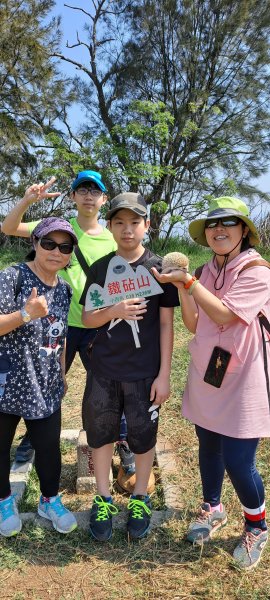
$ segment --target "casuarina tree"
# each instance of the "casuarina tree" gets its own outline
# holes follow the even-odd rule
[[[49,14],[55,3],[51,0],[3,0],[0,4],[0,154],[2,201],[10,197],[15,192],[19,179],[25,176],[29,179],[34,174],[45,150],[44,134],[53,131],[61,131],[68,104],[72,100],[66,79],[59,72],[56,60],[51,56],[59,47],[60,40],[59,19],[49,19]]]
[[[188,219],[201,212],[213,195],[238,193],[247,198],[258,198],[259,192],[249,182],[267,170],[269,157],[270,84],[269,77],[270,9],[269,1],[259,0],[135,0],[96,0],[87,2],[87,7],[69,7],[75,21],[77,10],[85,15],[86,25],[84,30],[78,32],[68,46],[86,51],[85,60],[79,60],[71,53],[56,53],[57,57],[74,65],[77,71],[76,86],[80,86],[80,100],[84,108],[86,117],[77,135],[82,148],[89,148],[94,162],[106,170],[114,194],[123,186],[144,192],[151,207],[151,222],[156,236],[165,219],[168,233],[184,217]]]

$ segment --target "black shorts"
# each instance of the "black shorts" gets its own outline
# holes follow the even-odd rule
[[[144,454],[155,446],[158,427],[159,407],[154,412],[148,412],[152,404],[149,399],[152,384],[155,378],[149,378],[133,382],[121,382],[110,380],[100,376],[96,377],[89,373],[83,401],[83,426],[86,432],[88,445],[92,448],[99,448],[107,444],[118,441],[119,437],[121,416],[124,411],[127,423],[128,441],[131,451],[137,454]]]

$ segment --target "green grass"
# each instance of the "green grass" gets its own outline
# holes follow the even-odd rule
[[[151,245],[151,250],[156,253],[162,256],[170,252],[174,252],[178,251],[183,253],[189,256],[190,260],[191,270],[195,269],[195,268],[211,259],[212,253],[210,249],[206,247],[200,246],[186,238],[173,237],[169,239],[165,249],[165,251],[162,247],[162,240],[158,240],[154,241]],[[270,248],[258,248],[258,251],[265,259],[270,261]]]
[[[200,247],[196,244],[184,238],[179,238],[175,237],[169,239],[164,251],[161,240],[154,241],[151,245],[151,250],[161,256],[168,253],[173,252],[181,252],[189,256],[191,268],[192,269],[209,260],[211,256],[211,252],[209,248]]]
[[[28,250],[26,249],[24,245],[19,246],[17,245],[9,245],[5,247],[0,247],[0,269],[4,269],[7,266],[21,262],[24,260]]]
[[[178,515],[170,520],[138,543],[129,543],[124,531],[116,530],[109,544],[100,545],[91,540],[87,532],[77,531],[68,536],[61,535],[54,531],[38,527],[35,523],[25,524],[20,534],[16,538],[6,539],[2,538],[0,544],[0,580],[3,600],[195,600],[266,600],[270,598],[270,576],[267,567],[270,556],[270,548],[266,548],[264,558],[254,573],[242,573],[233,567],[231,555],[242,528],[242,511],[238,500],[229,480],[225,478],[223,490],[223,500],[229,514],[228,524],[212,542],[201,549],[193,547],[185,542],[185,532],[201,499],[201,487],[198,466],[198,446],[193,426],[181,418],[181,400],[186,378],[189,359],[187,343],[191,336],[183,326],[180,316],[180,311],[176,311],[175,328],[175,341],[172,372],[172,396],[161,411],[160,431],[173,445],[178,464],[178,471],[171,477],[178,485],[181,509]],[[69,375],[69,391],[63,405],[63,427],[80,427],[80,405],[83,386],[83,372],[77,360]],[[67,505],[80,510],[82,505],[74,500],[75,459],[71,457],[71,444],[62,443],[63,467],[62,486],[65,490],[64,500]],[[209,251],[180,240],[174,240],[166,252],[179,250],[191,256],[191,270],[208,260]],[[269,464],[270,446],[269,439],[261,442],[258,454],[258,465],[264,480],[269,510],[270,484]],[[27,491],[21,503],[21,511],[36,510],[39,488],[36,474],[33,470]],[[1,255],[1,267],[10,263],[11,253],[5,251]],[[162,507],[162,490],[157,490],[157,500]],[[12,258],[15,263],[20,260],[13,248]],[[262,251],[263,257],[270,259],[270,252]]]

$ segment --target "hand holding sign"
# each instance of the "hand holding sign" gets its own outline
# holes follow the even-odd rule
[[[125,320],[131,328],[136,347],[139,348],[140,344],[138,334],[139,332],[138,321],[143,319],[143,315],[147,310],[147,297],[163,293],[162,289],[148,270],[140,264],[135,272],[127,261],[120,256],[114,256],[109,263],[105,280],[104,288],[94,283],[90,285],[86,295],[85,306],[86,311],[99,309],[113,305],[115,318],[110,323],[109,329],[111,329],[122,320]]]
[[[133,298],[131,299],[124,300],[114,305],[115,318],[127,320],[139,320],[143,319],[143,315],[147,310],[147,306],[144,298]]]

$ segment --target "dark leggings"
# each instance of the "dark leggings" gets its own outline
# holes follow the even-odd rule
[[[58,494],[61,469],[60,437],[61,425],[61,407],[57,411],[47,418],[31,420],[24,419],[28,434],[32,445],[35,451],[35,465],[40,483],[40,489],[43,496],[48,497],[54,496]],[[17,426],[21,418],[20,416],[8,414],[0,412],[0,498],[6,498],[10,493],[10,484],[9,480],[10,470],[10,451]]]
[[[256,450],[259,442],[258,438],[246,439],[233,438],[212,432],[196,425],[196,431],[199,441],[199,460],[203,491],[204,501],[208,502],[212,506],[217,506],[220,502],[221,492],[225,471],[226,470],[241,503],[245,507],[251,509],[255,509],[261,506],[264,501],[264,488],[262,480],[256,468]]]
[[[67,374],[75,358],[77,351],[79,354],[80,358],[87,373],[87,377],[91,377],[90,366],[90,358],[88,350],[89,345],[95,338],[97,330],[95,329],[88,329],[71,326],[68,327],[66,350],[66,358],[65,365]],[[124,415],[121,420],[119,440],[127,440],[127,427]],[[32,446],[33,446],[30,435],[27,431],[24,437],[25,441],[29,436]]]

